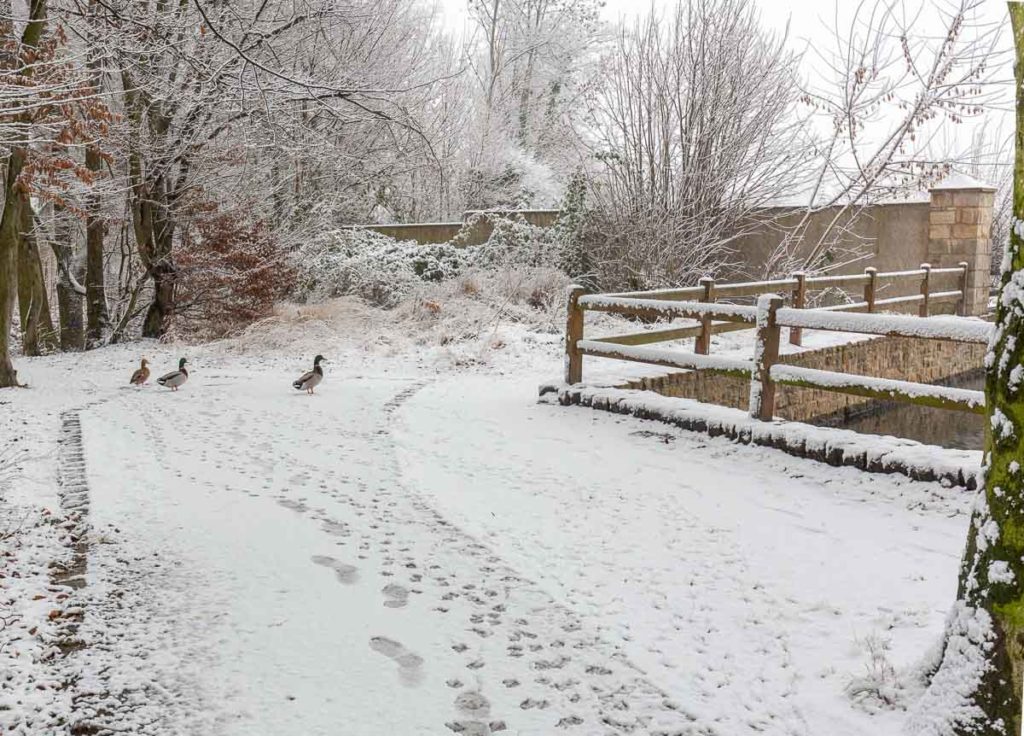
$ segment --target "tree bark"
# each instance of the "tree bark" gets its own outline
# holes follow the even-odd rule
[[[3,213],[0,219],[0,389],[18,385],[16,372],[10,357],[9,337],[12,325],[13,308],[17,292],[17,268],[19,241],[18,233],[21,221],[21,206],[23,195],[19,178],[25,162],[27,144],[23,133],[12,142],[8,158],[4,186],[4,198]],[[37,46],[46,22],[46,0],[31,0],[29,7],[29,17],[22,34],[22,44],[26,46]]]
[[[106,301],[104,267],[104,240],[105,224],[100,214],[101,202],[97,195],[89,195],[87,203],[86,230],[86,273],[85,278],[87,313],[87,340],[90,348],[102,343],[104,332],[110,324]],[[102,161],[94,143],[86,147],[85,161],[89,171],[100,172]]]
[[[136,146],[128,156],[132,221],[139,256],[153,282],[153,299],[144,318],[142,332],[143,337],[160,338],[166,333],[175,308],[175,284],[177,272],[172,253],[175,224],[167,179],[161,173],[150,179],[145,174],[142,158]],[[142,128],[141,100],[133,93],[127,95],[128,118],[137,131]],[[131,89],[131,79],[125,74],[124,89]]]
[[[81,351],[85,349],[85,325],[83,319],[83,303],[85,289],[80,286],[81,269],[75,266],[71,230],[64,219],[59,216],[61,208],[55,208],[58,226],[55,238],[50,242],[58,265],[58,275],[56,287],[60,325],[60,346],[63,351]]]
[[[34,218],[30,202],[23,198],[19,208],[21,225],[19,235],[18,289],[23,351],[24,355],[37,356],[57,347],[57,341],[51,315],[34,228]]]
[[[90,348],[102,343],[104,331],[110,326],[105,291],[104,260],[104,237],[106,226],[101,214],[102,201],[97,193],[90,193],[86,201],[86,273],[85,277],[87,312],[87,338]],[[88,17],[90,30],[90,41],[87,63],[93,94],[101,94],[102,71],[99,51],[101,34],[94,16],[97,11],[97,0],[90,0]],[[93,142],[86,146],[85,155],[86,168],[98,178],[101,174],[103,161],[97,144]]]
[[[1017,228],[1013,228],[996,311],[995,329],[986,360],[986,400],[987,414],[983,488],[974,508],[960,572],[958,598],[948,622],[943,657],[921,706],[919,717],[934,721],[936,717],[942,718],[942,732],[989,736],[1021,733],[1021,689],[1024,682],[1024,470],[1024,385],[1019,376],[1024,355],[1024,242]],[[1009,10],[1016,49],[1016,143],[1013,198],[1015,222],[1024,219],[1024,39],[1024,4],[1009,2]],[[948,712],[951,692],[956,694],[961,706]]]
[[[175,301],[174,297],[177,272],[175,267],[169,260],[158,263],[151,268],[154,290],[153,299],[147,311],[143,324],[142,333],[143,337],[159,338],[166,334],[170,319],[174,313]]]

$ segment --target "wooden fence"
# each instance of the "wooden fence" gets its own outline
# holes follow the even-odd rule
[[[785,306],[783,297],[773,294],[760,294],[756,305],[721,304],[710,300],[682,301],[675,298],[682,290],[621,294],[585,295],[581,287],[572,287],[569,291],[566,338],[565,383],[582,383],[582,362],[585,355],[750,378],[750,414],[763,421],[773,419],[776,385],[789,385],[976,413],[984,413],[984,392],[792,366],[779,363],[781,328],[810,329],[872,335],[900,336],[983,344],[988,342],[993,325],[983,321],[950,316],[922,319],[936,298],[963,298],[963,291],[928,293],[935,270],[923,269],[919,316],[868,313],[885,304],[910,304],[910,296],[878,301],[870,298],[881,274],[870,272],[863,277],[823,277],[827,279],[868,278],[864,302],[845,306],[847,311],[832,308],[812,309]],[[732,329],[755,328],[757,332],[751,360],[700,353],[700,339],[694,352],[644,346],[652,343],[701,336],[694,328],[668,329],[593,339],[584,338],[584,317],[586,310],[668,320],[686,317],[700,322],[697,328],[709,336],[707,325],[726,324]],[[738,290],[747,293],[755,285],[742,284]],[[904,273],[883,275],[890,278],[908,276]],[[805,290],[810,279],[804,279],[801,288]],[[916,270],[909,275],[921,276]]]
[[[717,284],[713,278],[703,278],[697,287],[614,293],[609,297],[666,301],[695,301],[707,303],[757,296],[767,292],[787,293],[791,307],[805,309],[814,293],[830,289],[861,289],[863,299],[822,308],[827,310],[872,313],[884,307],[905,307],[917,304],[920,317],[930,316],[934,305],[955,302],[954,312],[962,316],[965,312],[967,283],[969,264],[963,261],[958,267],[937,269],[926,263],[916,270],[880,273],[874,268],[866,268],[863,274],[832,276],[810,276],[795,272],[790,278],[755,282]],[[752,323],[730,319],[716,322],[712,315],[704,314],[696,325],[601,338],[605,342],[626,345],[637,345],[696,337],[695,353],[709,355],[712,334],[752,328]],[[917,293],[905,296],[880,298],[880,292],[888,285],[910,285],[917,288]],[[790,344],[802,345],[802,328],[792,328],[789,334]],[[648,316],[637,311],[637,316]]]

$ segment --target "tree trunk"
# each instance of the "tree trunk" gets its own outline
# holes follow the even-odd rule
[[[52,321],[34,228],[34,219],[30,202],[24,197],[19,207],[21,224],[19,234],[18,291],[23,350],[24,355],[36,356],[55,348],[57,344],[56,335]]]
[[[87,339],[90,348],[102,343],[104,331],[110,326],[105,291],[104,262],[104,242],[105,224],[101,215],[102,202],[100,196],[93,191],[86,200],[86,270],[85,279],[87,310]],[[89,38],[87,64],[93,94],[99,96],[102,92],[102,69],[100,52],[102,32],[96,18],[98,0],[90,0],[88,8]],[[93,142],[85,146],[85,167],[99,179],[102,174],[103,162],[97,143]]]
[[[5,193],[3,213],[0,219],[0,388],[18,385],[9,350],[9,339],[12,326],[13,311],[18,292],[18,278],[20,209],[22,198],[16,187],[18,178],[24,162],[25,154],[22,148],[14,148],[9,155],[5,184]]]
[[[984,488],[974,507],[960,574],[958,598],[948,623],[943,658],[922,703],[919,717],[933,722],[940,717],[943,733],[989,735],[1021,734],[1021,690],[1024,679],[1024,471],[1024,383],[1019,378],[1024,353],[1024,242],[1017,228],[1013,228],[996,313],[995,331],[986,360],[986,401],[987,409]],[[1016,144],[1013,197],[1015,222],[1024,218],[1024,45],[1024,4],[1008,3],[1016,48]],[[951,711],[948,705],[952,694],[957,704]]]
[[[26,157],[24,133],[10,145],[4,182],[4,195],[3,212],[0,218],[0,389],[18,385],[16,372],[10,359],[9,342],[14,304],[17,292],[17,267],[19,243],[18,233],[21,221],[21,205],[23,196],[19,179]],[[31,0],[29,7],[29,19],[22,33],[22,44],[31,47],[37,46],[46,22],[46,0]],[[31,74],[30,69],[23,69],[23,74]]]
[[[168,261],[156,264],[151,270],[154,290],[153,299],[147,311],[143,324],[142,333],[143,337],[159,338],[166,334],[170,319],[174,313],[174,304],[175,284],[177,272],[173,264]]]
[[[56,285],[57,293],[59,316],[61,326],[60,335],[60,345],[62,350],[68,352],[81,351],[85,349],[85,333],[83,321],[83,297],[74,287],[70,280],[65,275],[61,274]]]
[[[18,385],[16,372],[11,361],[9,343],[12,325],[12,319],[17,290],[17,241],[3,236],[3,225],[0,223],[0,388],[9,387]]]
[[[61,207],[57,205],[54,210],[56,226],[55,236],[51,240],[51,246],[58,265],[58,277],[56,285],[60,326],[60,344],[63,351],[80,351],[85,349],[85,334],[83,318],[83,300],[85,289],[79,284],[80,270],[74,264],[73,234]]]
[[[90,195],[87,202],[86,233],[86,272],[85,279],[87,310],[87,338],[89,347],[94,347],[102,342],[104,332],[109,325],[109,319],[105,291],[104,262],[104,236],[105,224],[100,215],[101,202],[98,196]],[[86,148],[85,161],[90,171],[100,172],[102,161],[95,145],[91,144]]]
[[[173,259],[173,240],[175,227],[167,181],[162,174],[149,181],[144,176],[142,158],[136,149],[129,154],[130,199],[133,225],[138,253],[153,282],[153,299],[144,318],[142,333],[144,337],[159,338],[166,334],[170,320],[174,316],[176,269]],[[129,98],[129,117],[137,126],[139,114],[135,106],[137,102]]]

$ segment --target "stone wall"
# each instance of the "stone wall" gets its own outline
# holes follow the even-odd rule
[[[969,182],[954,182],[931,191],[928,261],[935,267],[954,267],[965,261],[968,265],[966,313],[972,315],[984,314],[987,310],[990,286],[991,241],[990,237],[995,189],[981,185],[965,187]]]
[[[944,341],[897,337],[879,337],[858,342],[781,355],[780,362],[809,368],[923,383],[936,383],[978,370],[982,367],[986,347]],[[679,372],[627,382],[621,388],[649,390],[667,396],[690,398],[706,403],[747,410],[750,385],[749,380],[701,371],[697,372]],[[777,386],[775,416],[796,421],[806,421],[847,411],[871,403],[871,399],[833,392],[789,386]]]

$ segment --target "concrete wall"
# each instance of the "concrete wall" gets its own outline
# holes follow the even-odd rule
[[[865,268],[874,267],[880,272],[913,270],[928,262],[937,268],[955,267],[965,261],[968,265],[966,315],[983,315],[987,310],[991,248],[990,236],[994,189],[966,177],[956,176],[929,192],[929,201],[879,204],[864,207],[852,215],[835,206],[812,213],[793,260],[810,253],[834,220],[842,234],[835,249],[836,262],[843,264],[831,272],[838,274],[862,273]],[[785,209],[766,210],[764,220],[734,242],[733,268],[716,276],[720,282],[765,278],[772,252],[799,223],[803,214]],[[428,243],[449,242],[460,230],[464,223],[427,223],[421,224],[366,226],[390,237]],[[493,226],[488,213],[466,212],[463,222],[482,214],[464,244],[480,244],[490,236]],[[880,283],[876,298],[881,299],[918,293],[919,283]],[[553,210],[502,212],[521,216],[534,225],[551,226],[559,214]],[[934,276],[931,291],[950,291],[960,288],[956,275]],[[936,306],[935,312],[952,311],[955,305]]]
[[[782,355],[779,362],[810,368],[924,383],[934,383],[982,369],[986,346],[916,338],[880,337],[859,342]],[[679,372],[625,383],[622,388],[651,390],[666,396],[690,398],[703,402],[747,410],[751,381],[707,372]],[[869,403],[874,400],[834,392],[780,385],[776,389],[776,416],[795,421],[806,421],[851,410]]]
[[[847,259],[851,252],[865,258],[836,270],[835,273],[861,273],[865,267],[874,266],[880,271],[906,270],[927,261],[928,251],[930,202],[913,202],[872,205],[867,207],[850,223],[850,216],[840,217],[841,226],[847,230],[841,240],[841,247]],[[788,214],[782,209],[766,212],[775,221],[754,233],[740,238],[735,242],[736,260],[742,270],[739,276],[762,278],[769,258],[787,232],[796,227],[803,215],[799,213]],[[816,212],[810,217],[805,236],[796,252],[797,256],[806,256],[818,242],[829,224],[838,216],[842,208],[832,207]]]
[[[461,230],[463,223],[456,222],[454,223],[432,223],[358,226],[359,229],[367,229],[398,240],[412,240],[422,244],[442,243],[447,242],[454,238]]]
[[[376,225],[354,226],[374,231],[399,240],[413,240],[421,244],[434,243],[442,243],[450,241],[460,232],[465,224],[475,217],[478,219],[466,238],[461,241],[461,245],[478,245],[487,241],[493,230],[493,217],[521,217],[530,224],[542,227],[551,227],[557,220],[560,212],[556,210],[511,210],[507,211],[465,211],[462,222]]]

